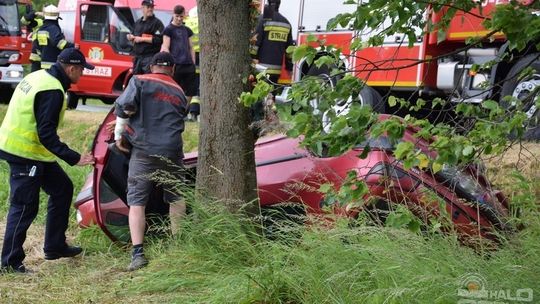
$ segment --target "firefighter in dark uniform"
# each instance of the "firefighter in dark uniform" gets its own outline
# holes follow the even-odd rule
[[[135,22],[134,30],[133,34],[128,34],[127,36],[128,40],[132,42],[134,46],[133,74],[145,74],[150,72],[149,65],[153,55],[159,52],[163,41],[162,35],[164,28],[163,23],[153,15],[154,5],[154,0],[143,0],[141,4],[142,6],[142,17]]]
[[[293,44],[291,28],[290,22],[282,15],[278,11],[281,0],[269,0],[269,4],[264,8],[264,14],[260,16],[252,39],[253,43],[250,48],[250,53],[253,59],[257,60],[259,64],[264,68],[266,73],[269,77],[270,81],[277,83],[281,72],[282,64],[285,58],[286,69],[292,71],[292,64],[291,57],[286,54],[286,49]]]
[[[43,14],[40,12],[35,12],[31,4],[26,5],[26,14],[21,17],[20,21],[22,25],[26,26],[27,31],[29,38],[33,40],[37,36],[37,32],[43,24]],[[31,71],[35,71],[41,69],[41,58],[38,52],[37,47],[37,43],[32,45],[32,51],[29,58],[31,63]]]
[[[59,11],[57,7],[53,5],[48,5],[43,10],[44,23],[38,30],[33,40],[32,54],[38,55],[41,61],[40,68],[43,69],[49,69],[57,60],[57,58],[61,51],[67,48],[73,48],[74,44],[67,41],[58,23],[59,15]],[[37,60],[38,56],[30,56]]]

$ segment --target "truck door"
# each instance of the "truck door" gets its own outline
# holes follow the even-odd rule
[[[122,91],[124,82],[132,65],[131,53],[132,47],[127,38],[127,34],[131,32],[131,26],[119,12],[110,3],[94,3],[84,2],[77,8],[76,27],[74,35],[74,42],[78,44],[80,49],[89,61],[97,67],[93,70],[85,70],[78,84],[72,87],[72,92],[79,96],[87,96],[99,98],[108,103],[114,100]]]

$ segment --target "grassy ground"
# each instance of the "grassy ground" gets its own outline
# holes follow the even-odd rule
[[[338,220],[332,229],[320,229],[316,226],[297,228],[294,237],[271,241],[254,236],[242,222],[219,210],[195,209],[191,217],[183,221],[179,233],[172,238],[152,240],[146,250],[151,262],[147,268],[133,273],[124,271],[130,259],[128,252],[113,244],[96,228],[81,230],[76,227],[74,216],[70,230],[70,239],[86,248],[82,257],[49,261],[42,260],[43,216],[32,226],[26,245],[28,255],[26,263],[38,273],[31,275],[0,275],[0,303],[291,303],[456,303],[464,298],[457,295],[465,281],[472,290],[479,285],[491,292],[491,298],[478,300],[518,303],[540,303],[540,216],[536,204],[540,196],[539,156],[540,144],[530,144],[512,149],[502,158],[488,160],[490,176],[513,200],[524,208],[521,219],[526,228],[514,235],[496,251],[476,252],[460,245],[454,236],[420,235],[403,230],[362,226],[352,228]],[[66,114],[67,123],[60,132],[63,139],[78,150],[87,148],[103,114],[70,112]],[[0,224],[4,221],[8,195],[7,170],[4,163],[0,163],[0,179],[4,186],[0,186]],[[79,189],[89,168],[69,167],[67,171]],[[190,149],[196,146],[197,127],[189,123],[185,138]],[[533,292],[531,301],[510,301],[507,296],[515,297],[518,289]],[[6,109],[2,105],[0,115]]]

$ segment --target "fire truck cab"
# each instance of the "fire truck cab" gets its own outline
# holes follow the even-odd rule
[[[8,103],[14,90],[23,77],[23,63],[28,63],[28,58],[31,47],[31,42],[27,41],[26,30],[22,28],[20,22],[19,5],[30,4],[30,1],[0,0],[0,101]]]
[[[68,91],[68,100],[72,106],[80,98],[97,98],[108,104],[112,104],[122,91],[132,75],[132,45],[127,39],[126,35],[132,32],[135,21],[141,17],[141,0],[92,1],[70,0],[60,0],[58,5],[62,19],[60,23],[67,40],[79,45],[80,50],[85,54],[87,60],[94,65],[95,69],[91,71],[85,69],[79,82]],[[155,0],[154,14],[162,21],[165,26],[171,22],[172,9],[178,2],[169,0]],[[187,11],[196,5],[195,0],[181,1]]]
[[[364,81],[369,88],[376,90],[379,94],[368,95],[371,99],[390,94],[407,98],[412,96],[448,98],[454,102],[467,102],[478,103],[488,98],[498,99],[509,94],[521,100],[532,94],[538,95],[536,88],[540,85],[540,63],[539,54],[535,47],[526,48],[520,52],[509,50],[506,37],[500,33],[482,41],[481,45],[467,48],[467,39],[484,37],[489,32],[481,25],[485,17],[489,17],[495,6],[509,1],[493,0],[482,1],[482,9],[475,8],[471,14],[460,12],[453,18],[444,37],[439,36],[437,32],[427,33],[408,47],[409,42],[406,36],[397,34],[385,37],[383,45],[355,50],[351,50],[351,44],[358,36],[364,40],[372,35],[372,32],[359,32],[348,27],[326,30],[327,22],[338,14],[354,12],[364,0],[349,1],[345,5],[342,0],[298,0],[296,1],[281,1],[280,12],[291,22],[293,33],[298,45],[307,43],[318,44],[308,41],[308,36],[313,35],[331,45],[341,49],[342,53],[340,60],[345,70],[349,71]],[[301,61],[295,65],[292,82],[297,81],[314,70],[306,61]],[[423,15],[435,22],[440,21],[445,11],[435,13],[428,11]],[[533,97],[532,101],[524,105],[524,109],[530,117],[537,112]],[[537,70],[533,75],[524,78],[517,75],[529,65]],[[488,68],[472,72],[473,65],[479,65],[491,61],[497,62]],[[500,101],[503,106],[510,107],[511,104]],[[373,104],[378,101],[368,100],[367,104]],[[513,55],[504,58],[507,53]]]

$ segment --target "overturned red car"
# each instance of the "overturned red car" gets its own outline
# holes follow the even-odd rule
[[[444,215],[451,226],[444,229],[454,230],[464,239],[480,237],[495,240],[498,233],[509,229],[507,222],[509,211],[508,201],[501,192],[493,190],[480,165],[472,165],[461,168],[446,166],[437,173],[416,168],[406,170],[401,162],[393,156],[394,145],[384,136],[371,140],[337,157],[320,157],[299,145],[299,140],[280,135],[260,139],[255,146],[256,168],[261,211],[278,210],[296,215],[322,215],[331,213],[353,217],[364,211],[384,222],[387,213],[398,205],[405,206],[425,224]],[[116,118],[110,112],[98,131],[93,144],[93,153],[96,159],[95,167],[76,199],[77,218],[79,226],[86,227],[96,223],[114,241],[129,241],[128,216],[128,207],[126,203],[127,156],[110,151],[108,145],[113,142],[112,134],[104,127]],[[357,178],[365,182],[368,190],[361,205],[352,209],[329,201],[320,189],[320,185],[329,184],[338,190],[350,171],[356,172]],[[402,140],[413,142],[418,149],[428,152],[428,142],[414,136],[418,129],[407,127]],[[185,167],[194,177],[197,163],[197,153],[188,153],[184,159]],[[147,212],[167,213],[168,206],[162,203],[149,205]],[[371,148],[366,158],[358,158],[367,144]],[[380,115],[380,120],[388,119],[391,115]]]

